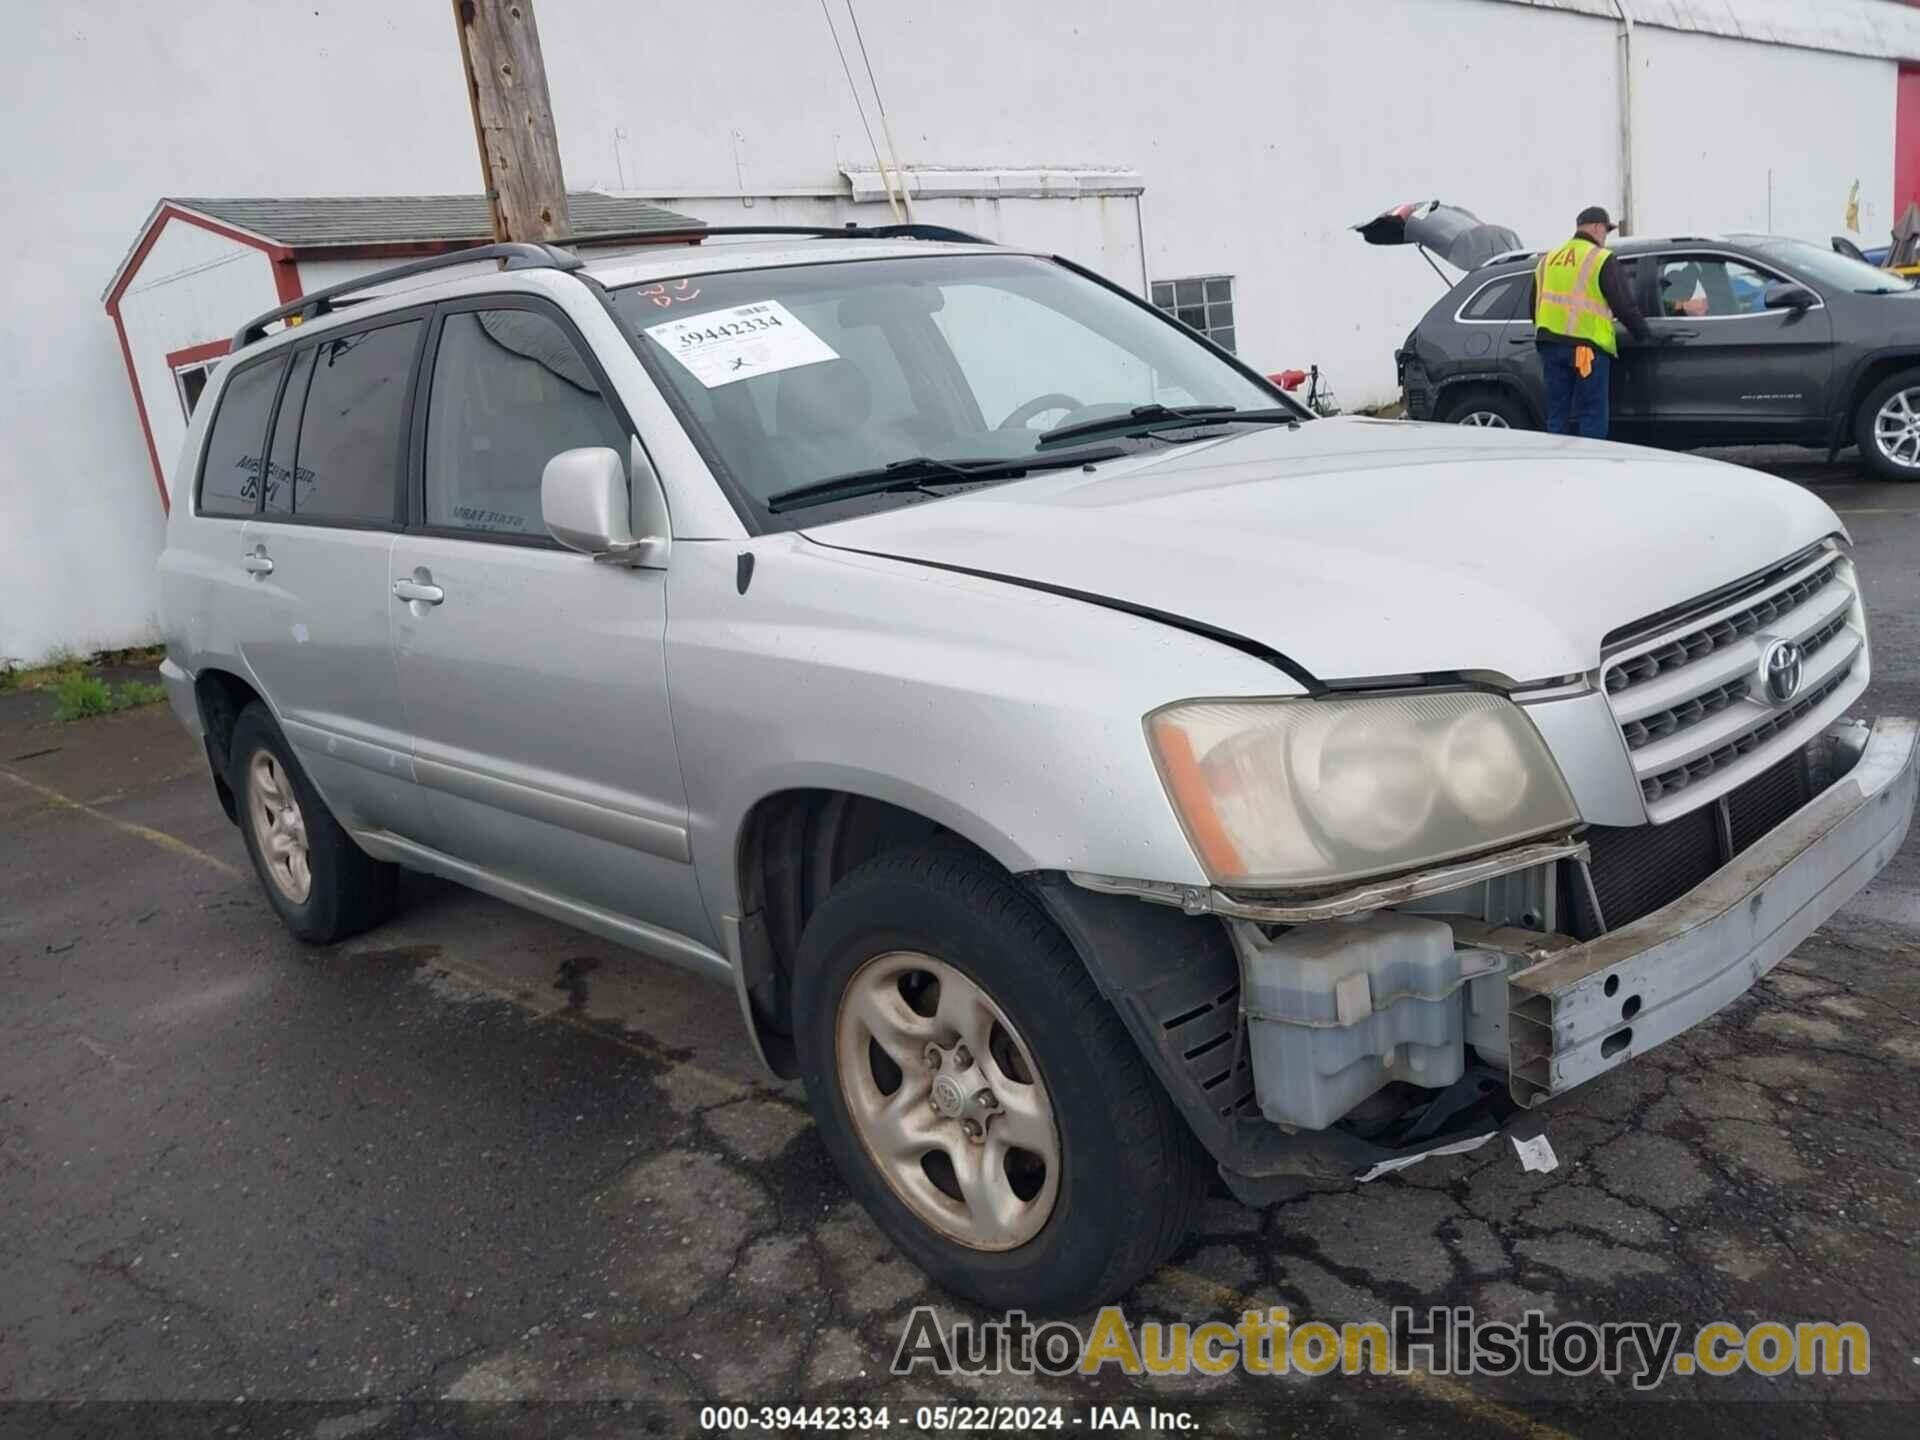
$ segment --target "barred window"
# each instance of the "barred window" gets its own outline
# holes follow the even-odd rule
[[[1236,350],[1233,284],[1233,276],[1215,275],[1152,282],[1151,303],[1230,352]]]

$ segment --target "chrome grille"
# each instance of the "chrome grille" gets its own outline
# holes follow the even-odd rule
[[[1845,710],[1867,684],[1865,625],[1849,560],[1823,546],[1691,609],[1690,614],[1644,625],[1603,659],[1601,678],[1651,818],[1658,823],[1694,810],[1761,773]],[[1801,687],[1786,703],[1772,703],[1759,676],[1765,653],[1775,640],[1798,641],[1803,653]]]
[[[1815,572],[1762,599],[1661,644],[1654,651],[1611,663],[1604,674],[1607,692],[1615,695],[1668,671],[1682,667],[1737,642],[1742,636],[1756,634],[1776,619],[1798,607],[1834,580],[1839,562],[1837,558],[1828,561]]]

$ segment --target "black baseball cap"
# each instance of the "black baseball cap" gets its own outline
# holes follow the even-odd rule
[[[1596,224],[1604,225],[1610,231],[1619,229],[1612,221],[1607,210],[1599,206],[1590,206],[1580,212],[1576,222],[1576,229]]]

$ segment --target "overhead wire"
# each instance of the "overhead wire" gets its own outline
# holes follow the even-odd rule
[[[890,121],[865,44],[863,32],[859,23],[853,0],[845,0],[850,20],[853,26],[881,122],[883,134],[895,176],[899,183],[902,207],[908,220],[912,219],[911,199],[890,127]]]
[[[820,0],[820,8],[827,23],[855,105],[886,190],[892,215],[896,223],[904,219],[902,207],[895,193],[893,183],[868,119],[838,33],[825,0]],[[875,96],[878,103],[877,90]]]

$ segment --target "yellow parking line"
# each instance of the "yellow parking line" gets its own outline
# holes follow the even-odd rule
[[[1529,1440],[1575,1440],[1572,1436],[1511,1407],[1495,1402],[1448,1378],[1417,1371],[1383,1377],[1401,1381],[1426,1399],[1442,1403]],[[665,1050],[629,1036],[620,1035],[568,1010],[535,1011],[535,1019],[549,1019],[659,1063],[711,1087],[726,1099],[755,1097],[785,1103],[785,1097],[673,1056]],[[171,834],[120,819],[0,767],[0,776],[60,807],[88,815],[166,851],[199,861],[231,877],[243,878],[243,871]],[[1267,1308],[1252,1297],[1180,1267],[1169,1264],[1158,1275],[1237,1313]],[[465,967],[438,960],[425,962],[519,1008],[529,1008],[519,996],[491,978]]]
[[[1377,1378],[1398,1380],[1417,1392],[1422,1399],[1447,1404],[1487,1424],[1497,1426],[1527,1440],[1577,1440],[1567,1432],[1544,1423],[1519,1410],[1484,1397],[1451,1378],[1417,1371],[1392,1372]],[[1173,1264],[1163,1267],[1155,1278],[1170,1280],[1204,1300],[1208,1304],[1236,1316],[1250,1310],[1265,1313],[1268,1304],[1224,1284]]]
[[[8,769],[0,768],[0,777],[38,796],[54,806],[84,814],[171,853],[199,861],[234,879],[245,879],[245,872],[171,834],[116,817],[51,788],[29,780]]]

